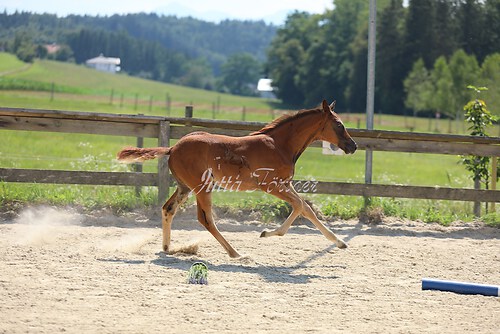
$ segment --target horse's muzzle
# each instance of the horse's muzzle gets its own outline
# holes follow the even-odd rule
[[[352,140],[347,141],[345,144],[343,149],[346,154],[353,154],[357,149],[357,145],[355,141],[351,139]]]

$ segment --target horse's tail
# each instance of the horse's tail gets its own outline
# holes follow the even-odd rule
[[[142,148],[131,147],[127,147],[120,151],[117,155],[117,160],[124,163],[142,162],[148,160],[154,159],[162,156],[169,155],[171,148],[169,147]]]

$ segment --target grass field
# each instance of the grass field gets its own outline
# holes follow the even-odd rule
[[[78,65],[48,61],[38,61],[29,67],[18,61],[11,55],[0,53],[0,73],[7,73],[0,77],[0,84],[14,81],[47,87],[53,85],[58,88],[53,95],[49,90],[29,90],[16,86],[12,89],[0,90],[0,106],[132,114],[183,116],[185,104],[194,104],[194,117],[240,120],[269,121],[284,111],[275,109],[278,101],[242,97],[161,83],[130,77],[123,74],[114,75],[97,72]],[[135,138],[127,137],[11,131],[2,130],[0,134],[0,167],[115,171],[130,167],[115,163],[114,157],[117,151],[126,145],[135,145]],[[461,187],[472,188],[472,182],[457,156],[402,153],[374,152],[373,183]],[[81,205],[87,207],[111,206],[119,210],[128,209],[138,205],[155,203],[156,189],[144,189],[142,197],[136,200],[134,188],[128,187],[45,185],[0,183],[0,202],[6,204],[14,201]],[[312,179],[326,181],[345,181],[364,182],[364,151],[351,156],[324,156],[319,149],[309,148],[299,160],[296,169],[296,179]],[[445,223],[455,220],[472,220],[471,204],[459,202],[391,199],[375,199],[373,204],[384,210],[385,214]],[[465,125],[442,120],[440,122],[386,115],[375,115],[375,128],[380,129],[426,132],[438,129],[445,134],[449,130],[460,133],[465,132]],[[266,213],[269,219],[284,215],[287,209],[279,202],[264,194],[232,194],[216,193],[214,202],[232,209],[254,207],[267,209]],[[309,195],[310,199],[317,204],[325,214],[347,218],[358,215],[363,206],[363,198],[344,196]],[[341,114],[348,127],[364,126],[364,115]],[[145,171],[156,171],[156,163],[145,163]],[[156,146],[156,140],[147,140],[145,146]],[[167,109],[167,94],[171,102]]]

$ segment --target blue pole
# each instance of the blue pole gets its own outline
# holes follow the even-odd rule
[[[478,294],[488,296],[500,297],[500,286],[480,284],[461,282],[423,278],[422,281],[422,290],[433,290],[448,291],[463,294]]]

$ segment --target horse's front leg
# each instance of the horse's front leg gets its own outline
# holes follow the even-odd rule
[[[319,220],[314,212],[310,206],[303,200],[304,205],[303,216],[312,222],[320,231],[327,239],[335,243],[338,248],[342,249],[347,248],[347,244],[343,240],[339,238],[331,231]]]
[[[291,184],[286,184],[288,185],[283,185],[279,188],[273,189],[273,191],[266,191],[269,193],[289,203],[292,207],[292,211],[283,224],[275,230],[271,231],[264,230],[259,237],[282,236],[286,234],[288,230],[297,217],[298,217],[302,214],[303,208],[302,200],[297,194]]]

